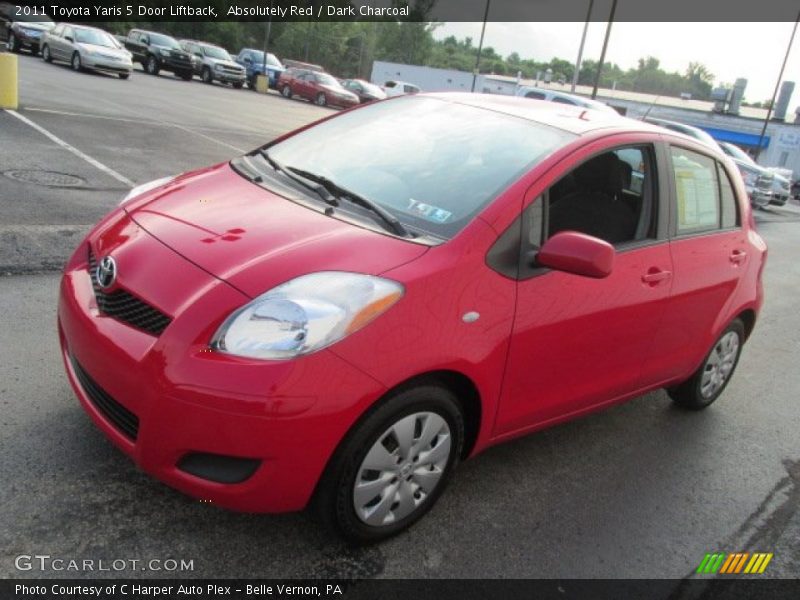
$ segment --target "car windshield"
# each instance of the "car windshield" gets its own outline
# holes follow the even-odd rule
[[[279,60],[271,53],[267,53],[267,65],[280,68],[283,68],[283,66]],[[263,51],[253,51],[252,53],[253,59],[254,64],[263,64],[264,60],[264,55]]]
[[[755,164],[755,161],[745,152],[737,146],[729,143],[723,143],[722,146],[724,151],[729,155],[740,160],[745,162],[749,164]]]
[[[444,239],[454,236],[483,208],[531,167],[576,136],[570,133],[532,121],[436,98],[408,96],[391,102],[373,104],[322,123],[269,147],[269,156],[282,165],[323,176],[339,186],[375,202],[393,214],[410,230]]]
[[[113,38],[108,34],[102,31],[86,29],[75,29],[75,42],[111,48],[117,48],[118,46]]]
[[[227,51],[222,48],[214,46],[202,46],[203,51],[205,55],[211,58],[222,60],[230,61],[232,60],[230,56]]]
[[[383,90],[381,90],[379,86],[363,81],[357,82],[360,84],[364,91],[374,94],[378,94],[379,95],[383,94]]]
[[[156,45],[176,49],[181,49],[180,45],[171,37],[159,34],[150,34],[150,43]]]
[[[315,76],[317,82],[323,85],[331,86],[336,87],[341,87],[339,81],[332,76],[326,73],[316,73]]]

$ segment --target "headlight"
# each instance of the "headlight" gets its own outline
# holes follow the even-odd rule
[[[162,56],[170,56],[170,50],[165,48],[159,48],[158,51]]]
[[[392,306],[403,296],[402,284],[387,279],[361,274],[331,271],[311,274],[299,277],[281,285],[262,295],[230,315],[212,338],[211,347],[218,351],[244,357],[275,360],[288,359],[319,350],[332,344],[363,327]]]
[[[223,70],[224,66],[221,64],[218,63],[214,65],[214,69],[218,71]]]
[[[121,201],[119,205],[121,206],[130,200],[145,193],[168,183],[175,178],[170,176],[162,178],[142,184],[131,189],[125,197]]]

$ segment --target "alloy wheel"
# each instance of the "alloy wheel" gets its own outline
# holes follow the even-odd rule
[[[735,365],[739,350],[740,342],[739,337],[735,331],[730,331],[723,336],[719,340],[710,354],[704,366],[700,384],[701,395],[705,398],[709,398],[722,388],[728,379]]]

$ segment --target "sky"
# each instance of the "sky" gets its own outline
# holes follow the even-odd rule
[[[612,26],[606,57],[607,61],[618,64],[624,70],[636,66],[639,58],[653,56],[659,59],[661,68],[669,72],[676,71],[683,73],[690,62],[701,62],[715,77],[714,87],[724,84],[732,85],[736,79],[742,77],[748,80],[744,98],[750,102],[761,101],[771,98],[794,24],[790,22],[774,23],[667,23],[615,22]],[[515,51],[522,57],[544,62],[556,57],[575,62],[585,23],[522,23],[487,22],[483,47],[491,47],[504,57]],[[793,120],[794,108],[800,105],[800,38],[797,34],[782,79],[796,82],[796,87],[789,106],[787,120]],[[483,23],[453,22],[440,25],[433,34],[438,40],[453,34],[460,39],[469,36],[477,47]],[[598,60],[600,55],[607,23],[593,21],[589,25],[583,57]]]

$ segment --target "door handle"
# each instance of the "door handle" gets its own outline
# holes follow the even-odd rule
[[[646,274],[642,275],[642,280],[643,282],[651,285],[655,285],[661,282],[669,279],[672,275],[671,271],[662,270],[657,268],[651,268]]]
[[[747,254],[745,251],[739,250],[734,250],[730,255],[730,259],[731,263],[736,264],[741,264],[746,260]]]

